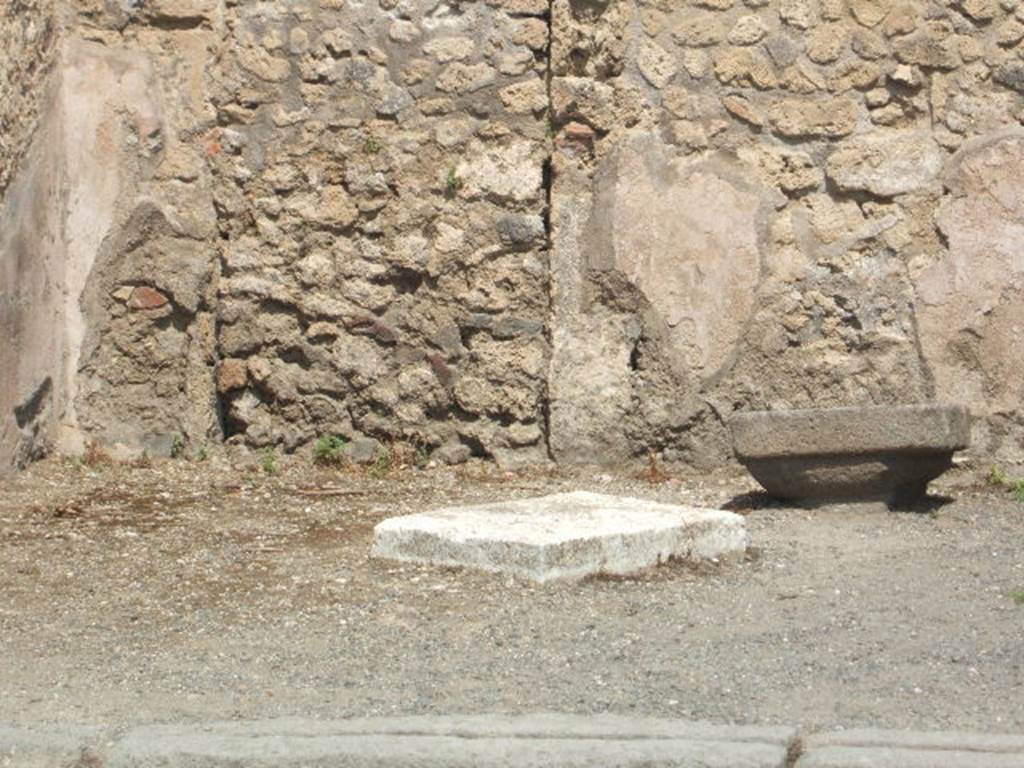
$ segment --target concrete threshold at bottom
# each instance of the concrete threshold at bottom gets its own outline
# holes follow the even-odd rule
[[[323,722],[300,720],[215,724],[204,729],[172,726],[150,726],[131,730],[110,752],[108,768],[170,767],[215,768],[238,765],[283,768],[294,766],[343,766],[351,768],[520,768],[606,766],[736,768],[784,768],[795,734],[794,729],[716,726],[708,724],[609,716],[593,717],[529,715],[502,716],[421,717]]]
[[[119,768],[335,768],[581,768],[585,766],[729,768],[784,768],[797,735],[795,729],[782,727],[722,726],[705,723],[615,716],[539,715],[515,716],[497,715],[379,718],[321,721],[294,718],[262,721],[140,726],[103,739],[97,732],[80,733],[80,740],[60,738],[60,728],[53,728],[54,739],[48,739],[43,730],[35,730],[29,741],[15,731],[0,731],[0,766]]]
[[[94,754],[94,750],[106,742],[108,732],[101,728],[76,726],[11,727],[0,725],[0,768],[76,768],[89,765],[87,761]]]
[[[861,730],[799,735],[795,728],[715,725],[709,723],[610,715],[589,716],[538,714],[397,717],[319,721],[299,718],[140,726],[121,731],[97,728],[46,726],[27,728],[0,727],[0,768],[271,768],[581,768],[593,766],[625,768],[788,768],[799,744],[801,751],[796,768],[1024,768],[1024,736]]]
[[[296,742],[286,739],[272,740],[262,739],[243,745],[234,740],[206,739],[142,748],[138,745],[125,745],[117,750],[108,764],[112,768],[139,768],[153,766],[187,766],[191,768],[252,767],[331,766],[350,768],[562,768],[592,766],[620,766],[680,768],[700,766],[707,768],[785,768],[785,750],[770,745],[726,742],[700,742],[673,740],[610,740],[489,738],[468,740],[460,737],[368,736],[328,737]]]
[[[928,733],[863,729],[816,734],[806,737],[803,743],[804,752],[797,764],[797,768],[1024,768],[1024,736],[948,732]]]

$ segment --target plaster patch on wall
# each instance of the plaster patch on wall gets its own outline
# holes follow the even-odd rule
[[[65,246],[64,329],[66,340],[61,387],[64,403],[57,446],[63,450],[78,450],[83,439],[79,431],[75,403],[78,392],[80,360],[87,324],[81,304],[84,290],[102,245],[123,214],[123,206],[137,180],[132,172],[138,169],[128,156],[162,128],[152,67],[145,55],[73,39],[67,42],[61,96],[61,116],[64,140],[61,152],[66,193],[63,216]]]
[[[554,346],[551,377],[551,445],[556,458],[593,461],[632,455],[649,435],[682,429],[698,409],[689,398],[731,364],[752,314],[762,274],[763,239],[770,210],[768,194],[743,178],[742,169],[726,158],[681,159],[653,133],[636,133],[623,142],[588,175],[576,168],[568,154],[562,158],[554,189],[553,269],[556,279],[553,326]]]
[[[755,295],[762,276],[761,258],[765,194],[738,180],[740,170],[724,171],[724,165],[671,157],[663,144],[647,139],[620,146],[617,162],[616,192],[610,211],[595,212],[595,216],[611,214],[611,237],[615,265],[644,295],[665,322],[667,339],[679,350],[689,370],[702,379],[715,375],[728,362],[753,310]]]
[[[952,194],[936,212],[936,223],[948,240],[949,250],[920,274],[915,284],[920,304],[919,319],[923,352],[933,368],[939,398],[968,405],[976,417],[977,436],[989,451],[1016,452],[1016,445],[1002,445],[1008,424],[1021,424],[1019,413],[1024,394],[1019,367],[1024,350],[1024,138],[1022,131],[1014,130],[968,143],[954,156],[945,181]],[[994,433],[986,422],[993,416],[998,420]]]

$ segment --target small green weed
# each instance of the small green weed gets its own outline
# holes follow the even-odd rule
[[[424,469],[428,464],[430,460],[430,449],[428,445],[421,443],[416,446],[414,465],[419,469]]]
[[[991,485],[1003,487],[1009,486],[1010,482],[1008,477],[1003,469],[997,466],[992,466],[987,477],[987,482]]]
[[[446,188],[450,194],[454,194],[464,187],[464,179],[459,175],[455,166],[451,166],[447,172],[446,181]]]
[[[1011,484],[1011,492],[1015,501],[1024,502],[1024,480],[1017,480]]]
[[[318,464],[331,465],[338,465],[344,463],[347,458],[348,442],[344,437],[332,435],[330,436],[323,436],[318,439],[314,445],[313,450],[314,462]]]
[[[1011,494],[1014,500],[1019,502],[1024,503],[1024,479],[1011,479],[1003,469],[997,466],[993,466],[987,476],[987,481],[990,485],[1008,490]]]
[[[201,444],[197,450],[195,456],[195,461],[200,462],[204,462],[208,460],[209,456],[209,447],[205,444]]]
[[[379,154],[382,149],[382,145],[374,137],[368,137],[364,143],[363,149],[366,154],[374,155]]]
[[[178,459],[184,455],[185,447],[185,442],[184,437],[180,434],[176,434],[173,439],[170,449],[170,457],[173,459]]]
[[[1024,589],[1018,589],[1010,592],[1009,596],[1015,604],[1020,606],[1024,606]]]
[[[260,464],[263,472],[268,475],[275,475],[279,470],[279,466],[276,454],[273,448],[266,448],[263,453]]]
[[[393,452],[388,448],[382,448],[379,452],[376,459],[373,464],[369,469],[369,475],[375,479],[381,479],[387,476],[390,472],[393,466],[394,458]]]

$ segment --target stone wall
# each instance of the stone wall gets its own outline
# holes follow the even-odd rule
[[[157,0],[140,4],[93,0],[76,3],[75,32],[94,51],[129,62],[119,84],[110,84],[121,92],[131,87],[137,95],[128,98],[114,136],[97,133],[96,143],[111,141],[120,159],[115,165],[121,175],[112,196],[112,213],[94,250],[94,263],[79,294],[85,323],[77,359],[77,385],[73,393],[74,425],[81,437],[122,448],[129,453],[141,450],[165,454],[182,441],[196,445],[219,440],[222,436],[215,390],[217,282],[220,270],[217,218],[213,202],[213,180],[205,159],[217,121],[208,84],[210,67],[228,35],[223,7],[219,0]],[[83,93],[97,90],[82,83]]]
[[[930,401],[965,402],[978,417],[974,440],[982,453],[1021,457],[1021,381],[1013,372],[1022,344],[1021,173],[1024,14],[1015,2],[885,2],[870,0],[694,0],[690,2],[554,0],[552,105],[556,130],[553,199],[554,344],[550,442],[556,458],[591,459],[660,449],[698,463],[719,463],[729,456],[724,420],[738,409]]]
[[[54,100],[52,78],[59,40],[59,28],[53,3],[48,0],[16,0],[0,12],[0,102],[0,202],[7,203],[0,208],[0,472],[12,464],[22,464],[45,453],[45,445],[38,438],[50,411],[53,383],[49,361],[60,353],[49,337],[52,328],[61,325],[56,315],[60,297],[50,278],[50,264],[46,258],[31,260],[28,253],[45,235],[35,241],[33,232],[48,229],[48,202],[58,193],[55,187],[40,181],[54,165],[19,175],[27,178],[15,185],[18,169],[26,167],[32,147],[43,144],[45,131],[40,129],[43,114]],[[41,348],[46,364],[26,359],[33,346]]]
[[[46,391],[59,448],[78,449],[88,440],[151,452],[221,440],[296,450],[327,434],[343,435],[367,450],[394,441],[414,444],[448,462],[479,454],[507,465],[539,461],[617,461],[650,453],[710,466],[730,459],[725,422],[734,410],[862,403],[962,401],[976,414],[975,450],[999,458],[1022,459],[1021,387],[1014,366],[1023,350],[1024,12],[1011,0],[298,0],[256,3],[231,0],[54,0],[56,7],[22,1],[0,13],[0,35],[31,46],[4,83],[28,102],[0,114],[18,119],[0,158],[37,151],[3,200],[3,297],[50,293],[19,320],[21,347],[55,329],[29,358],[14,345],[4,352],[6,414]],[[54,107],[40,110],[42,88],[12,89],[38,77],[58,49]],[[5,464],[24,429],[12,414],[0,457]],[[49,144],[27,149],[28,125],[43,124]]]
[[[363,442],[403,440],[456,457],[470,454],[545,459],[543,409],[547,355],[548,269],[545,232],[546,86],[548,32],[545,0],[353,3],[303,0],[289,3],[238,4],[229,11],[230,44],[216,71],[219,129],[207,152],[216,183],[223,272],[218,313],[221,389],[226,436],[257,446],[279,444],[293,449],[328,433]]]
[[[217,259],[215,217],[200,137],[213,126],[213,111],[202,85],[215,38],[213,16],[176,15],[186,4],[174,2],[171,14],[163,14],[160,3],[147,3],[145,14],[129,15],[119,3],[83,2],[59,6],[57,62],[38,99],[38,128],[0,206],[0,302],[13,310],[3,316],[0,470],[50,450],[80,452],[90,440],[130,456],[144,450],[166,453],[178,436],[200,442],[220,435],[213,381],[215,343],[212,315]],[[17,18],[18,8],[4,9],[4,19]]]
[[[57,50],[58,27],[53,0],[9,0],[7,7],[0,14],[0,49],[5,52],[0,64],[0,199],[8,186],[21,159],[27,151],[39,120],[40,109],[46,95],[46,84]]]

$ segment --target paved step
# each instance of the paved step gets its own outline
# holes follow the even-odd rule
[[[802,735],[790,727],[731,726],[651,718],[541,714],[521,716],[492,715],[377,718],[319,721],[297,718],[256,721],[141,726],[118,732],[110,729],[72,726],[0,727],[0,768],[275,768],[583,768],[593,766],[611,768],[789,768],[799,745],[801,753],[795,768],[1024,768],[1024,736],[858,730]]]
[[[291,768],[515,768],[580,768],[593,765],[658,768],[784,768],[797,733],[793,728],[721,726],[704,723],[611,716],[532,715],[522,716],[477,716],[389,718],[322,721],[298,719],[240,722],[218,722],[194,725],[152,725],[133,728],[115,738],[97,729],[8,729],[0,731],[0,767],[63,768],[73,764],[97,768]]]
[[[973,734],[950,732],[924,733],[865,729],[811,735],[803,739],[804,752],[797,764],[797,768],[1024,768],[1024,736]]]
[[[154,726],[135,729],[123,738],[109,756],[109,768],[133,768],[186,765],[207,768],[238,765],[283,768],[314,765],[377,768],[572,768],[592,765],[669,767],[698,766],[709,768],[783,768],[796,731],[786,728],[751,728],[615,717],[592,718],[557,715],[520,717],[484,716],[408,718],[327,722],[300,720],[215,724],[198,732],[194,727]]]

